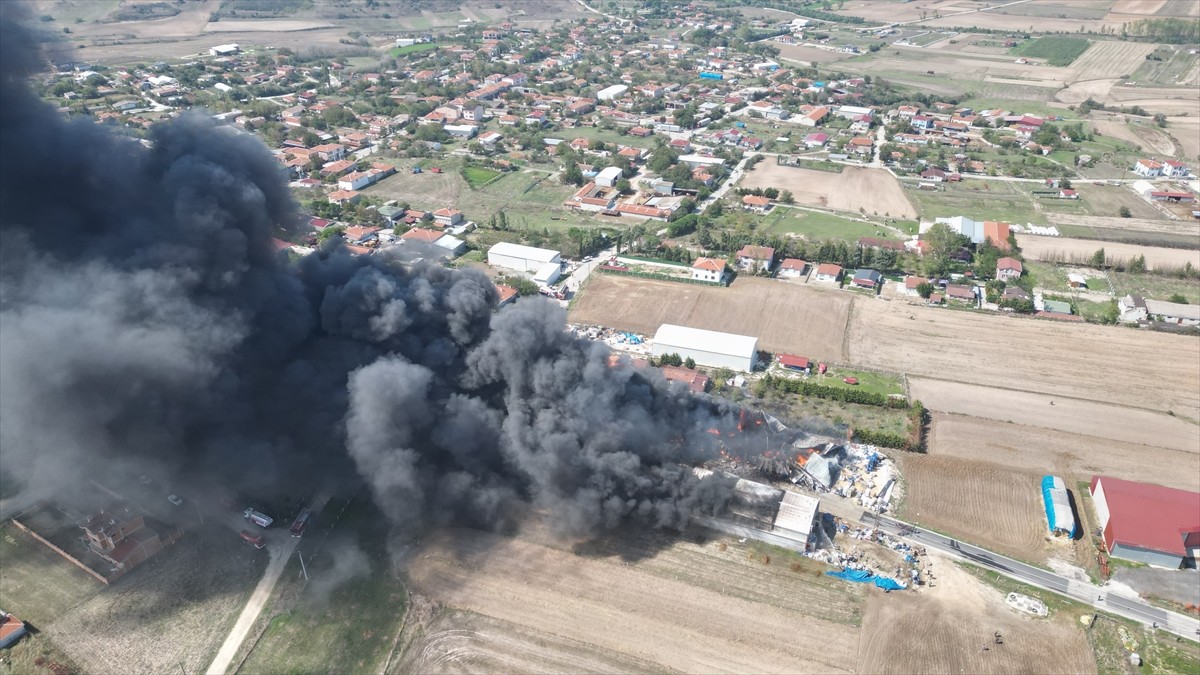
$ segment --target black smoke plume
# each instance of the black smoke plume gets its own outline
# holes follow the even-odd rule
[[[273,233],[296,225],[297,212],[276,163],[259,141],[193,113],[153,127],[145,144],[82,119],[65,120],[31,93],[26,80],[40,69],[37,39],[14,20],[14,3],[0,3],[0,140],[0,440],[4,470],[35,492],[67,493],[74,481],[113,470],[141,472],[149,465],[180,480],[220,481],[255,495],[326,482],[346,491],[365,484],[386,517],[407,533],[451,521],[503,529],[531,507],[552,515],[564,533],[590,534],[632,518],[660,527],[681,527],[694,510],[716,511],[730,495],[727,483],[697,479],[684,465],[712,456],[710,428],[725,432],[736,426],[736,411],[727,402],[687,393],[654,373],[610,362],[608,349],[566,333],[564,311],[548,301],[527,298],[497,313],[495,288],[482,273],[406,264],[385,254],[354,258],[336,245],[292,265],[278,258],[270,245]]]

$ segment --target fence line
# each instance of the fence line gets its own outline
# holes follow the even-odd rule
[[[105,585],[109,585],[109,580],[42,536],[30,528],[21,523],[15,516],[11,521],[14,525],[54,551],[67,560]]]

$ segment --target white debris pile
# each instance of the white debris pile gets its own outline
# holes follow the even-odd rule
[[[859,570],[892,578],[914,589],[920,585],[935,586],[931,559],[927,557],[925,548],[911,546],[900,539],[879,529],[862,526],[853,526],[836,518],[836,532],[846,542],[808,551],[803,555],[842,569]],[[900,557],[898,562],[873,559],[858,544],[848,540],[874,543],[895,551]]]
[[[831,490],[833,494],[854,500],[860,506],[877,513],[883,513],[888,511],[898,472],[894,461],[879,452],[875,446],[851,443],[847,445],[845,455],[841,460],[840,473]]]

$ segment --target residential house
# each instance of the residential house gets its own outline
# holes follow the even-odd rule
[[[880,272],[870,269],[862,268],[855,271],[851,282],[855,287],[870,289],[876,289],[882,281],[882,276]]]
[[[829,108],[822,106],[815,108],[802,116],[798,119],[798,123],[802,126],[811,127],[819,126],[829,115]]]
[[[1003,257],[998,260],[995,275],[996,280],[1008,281],[1019,278],[1022,274],[1023,268],[1021,261],[1010,257]]]
[[[946,296],[950,299],[954,300],[970,302],[976,302],[977,298],[974,286],[950,284],[945,289]]]
[[[776,358],[777,362],[785,369],[800,372],[807,374],[811,372],[811,360],[805,357],[788,354],[779,354]]]
[[[910,275],[905,278],[905,282],[903,292],[906,295],[915,297],[920,295],[918,287],[922,284],[930,283],[927,278],[911,275]]]
[[[331,203],[335,204],[356,203],[360,198],[360,192],[353,190],[339,190],[329,193],[327,200]]]
[[[364,245],[370,241],[376,240],[378,234],[382,228],[361,226],[348,226],[343,233],[343,239],[348,242],[353,244]]]
[[[1145,299],[1141,296],[1127,295],[1118,300],[1119,317],[1122,322],[1139,322],[1148,320],[1149,317]]]
[[[462,212],[453,208],[446,207],[433,212],[433,216],[436,222],[440,224],[444,227],[449,227],[457,225],[462,222],[463,218]]]
[[[815,269],[812,279],[819,282],[835,283],[839,282],[843,273],[843,269],[838,265],[831,263],[823,263],[818,265]]]
[[[802,142],[806,149],[812,149],[824,147],[829,139],[828,134],[822,133],[810,133],[805,136]]]
[[[1132,170],[1139,175],[1145,177],[1157,177],[1163,175],[1164,164],[1160,162],[1148,159],[1138,159]]]
[[[775,253],[774,248],[761,246],[747,245],[738,251],[735,255],[739,269],[754,271],[770,271],[772,267]]]
[[[846,146],[847,151],[854,154],[865,155],[871,154],[873,150],[874,142],[870,137],[862,136],[857,136],[849,140]]]
[[[1001,295],[1001,300],[1031,300],[1031,295],[1021,287],[1017,286],[1007,286]]]
[[[804,277],[808,270],[808,263],[803,260],[792,258],[787,258],[782,261],[778,271],[777,276],[781,278],[800,278]]]
[[[1191,175],[1190,168],[1182,163],[1175,160],[1168,159],[1163,161],[1162,175],[1168,177],[1183,178]]]
[[[694,280],[716,283],[721,283],[723,279],[725,271],[725,262],[720,259],[704,257],[698,257],[691,267],[691,278]]]
[[[743,206],[745,209],[763,213],[769,211],[772,205],[770,198],[763,196],[749,195],[745,195],[742,200]]]
[[[585,184],[563,203],[564,206],[590,212],[599,212],[611,210],[616,207],[616,203],[612,196],[605,194],[605,189],[593,182]]]
[[[516,288],[502,284],[497,284],[496,286],[498,297],[497,309],[515,301],[519,294]]]

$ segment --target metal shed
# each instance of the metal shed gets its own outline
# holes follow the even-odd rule
[[[665,354],[678,354],[685,359],[690,357],[698,364],[713,367],[722,367],[734,370],[748,372],[752,371],[757,362],[757,338],[753,337],[667,324],[662,324],[656,333],[653,341],[652,352],[653,356],[661,356]]]

